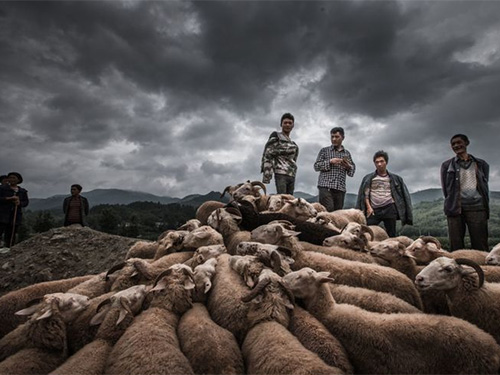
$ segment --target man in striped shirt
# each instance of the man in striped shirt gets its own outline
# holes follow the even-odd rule
[[[315,171],[320,172],[318,180],[319,198],[319,202],[326,207],[329,212],[335,211],[343,208],[346,190],[346,176],[353,177],[355,172],[355,165],[352,159],[350,152],[343,147],[342,143],[345,137],[344,129],[341,127],[333,127],[330,132],[332,145],[321,149],[314,165]]]

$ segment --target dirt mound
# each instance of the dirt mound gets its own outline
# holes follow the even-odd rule
[[[90,274],[96,274],[108,270],[111,266],[124,260],[128,250],[138,239],[129,238],[108,234],[93,230],[87,227],[63,227],[53,229],[35,236],[12,247],[8,253],[0,254],[0,295],[39,282],[62,279]]]

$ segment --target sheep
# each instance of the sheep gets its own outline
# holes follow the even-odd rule
[[[95,340],[89,343],[51,373],[52,374],[98,375],[104,372],[106,361],[113,346],[133,320],[133,316],[140,312],[148,289],[145,285],[139,285],[113,294],[101,303],[98,308],[96,313],[90,322],[93,325],[99,325]]]
[[[284,205],[277,212],[287,215],[297,220],[305,221],[316,216],[317,212],[312,204],[308,202],[302,198],[296,198],[296,199],[285,201]]]
[[[284,287],[280,276],[270,270],[266,269],[261,273],[257,286],[242,300],[251,303],[248,318],[252,327],[246,336],[242,346],[242,351],[249,374],[284,374],[288,373],[313,374],[342,374],[342,370],[328,365],[314,353],[306,349],[286,328],[289,323],[289,311],[294,309],[293,298],[288,290]]]
[[[312,204],[314,208],[315,208],[318,213],[321,212],[327,212],[327,210],[325,206],[318,202],[313,202]]]
[[[264,190],[264,194],[266,194],[266,186],[260,181],[252,181],[248,180],[244,183],[241,183],[235,186],[227,186],[221,194],[220,199],[224,196],[227,191],[234,200],[239,200],[243,198],[248,195],[258,197],[260,196],[260,189]]]
[[[137,316],[114,346],[108,358],[105,371],[106,374],[194,374],[188,360],[181,351],[176,331],[180,316],[192,307],[191,292],[194,287],[192,276],[192,270],[187,266],[178,264],[173,266],[158,276],[152,289],[153,297],[149,308]]]
[[[500,244],[496,244],[488,254],[485,260],[487,265],[497,266],[500,265]]]
[[[389,313],[397,313],[401,312],[410,313],[423,313],[418,308],[403,300],[391,294],[368,289],[343,285],[332,284],[330,286],[333,297],[341,303],[347,303],[356,305],[370,311]],[[268,254],[272,253],[289,252],[289,250],[275,245],[265,244],[254,242],[243,242],[238,247],[238,254],[256,254],[258,258],[260,254]],[[283,270],[283,263],[287,264],[288,257],[284,255],[280,255],[282,259],[275,259],[276,264],[282,263],[281,270]],[[291,272],[288,268],[283,274]],[[270,268],[279,268],[272,264]],[[361,253],[353,252],[356,255]]]
[[[0,314],[1,318],[0,327],[0,338],[1,338],[20,324],[26,321],[26,317],[24,316],[15,315],[14,313],[26,306],[27,303],[36,299],[42,298],[44,295],[59,292],[64,292],[85,281],[93,277],[93,275],[86,275],[62,280],[48,281],[28,286],[8,293],[0,297]]]
[[[308,243],[309,242],[299,241],[304,251],[311,251],[318,252],[323,254],[337,257],[348,260],[357,261],[365,263],[375,263],[375,261],[371,255],[367,253],[362,252],[347,248],[343,246],[327,245],[321,246]],[[347,237],[343,235],[338,235],[344,238]],[[334,236],[328,238],[334,238]],[[329,240],[327,238],[325,241]]]
[[[327,270],[333,272],[336,278],[336,282],[352,286],[357,286],[393,294],[420,309],[422,308],[420,297],[414,285],[408,278],[397,271],[392,269],[374,264],[370,264],[347,260],[318,253],[312,252],[304,252],[296,238],[297,233],[285,228],[281,223],[275,223],[262,226],[252,231],[251,236],[253,241],[278,245],[289,248],[292,252],[295,262],[291,268],[298,269],[306,266],[314,268],[318,270]]]
[[[361,224],[366,225],[366,218],[364,214],[361,210],[352,208],[350,209],[344,209],[338,210],[331,212],[321,212],[316,216],[316,220],[332,224],[336,228],[342,229],[350,222],[357,222]]]
[[[196,219],[190,219],[184,224],[177,228],[177,230],[185,230],[189,232],[193,231],[193,230],[197,229],[203,225],[200,220]]]
[[[159,243],[155,241],[156,242],[146,241],[138,241],[131,246],[127,252],[125,259],[134,258],[144,258],[146,259],[153,258],[159,247]]]
[[[231,332],[240,343],[243,340],[248,330],[247,314],[249,306],[241,301],[241,298],[248,293],[249,289],[239,275],[230,267],[229,263],[230,255],[226,254],[222,254],[217,258],[218,262],[216,268],[216,272],[212,281],[212,288],[208,296],[207,303],[207,307],[211,317],[217,324]]]
[[[197,266],[194,269],[193,279],[195,284],[195,288],[193,294],[193,302],[205,302],[206,298],[206,294],[208,293],[212,286],[212,278],[215,273],[215,267],[217,264],[217,258],[211,258],[204,263]]]
[[[280,211],[285,204],[285,203],[289,201],[292,201],[296,198],[292,195],[288,194],[277,194],[269,196],[268,195],[267,204],[267,210],[271,212],[275,212]],[[261,210],[259,211],[263,211],[265,210]]]
[[[237,212],[230,208],[223,209],[218,209],[212,213],[208,219],[208,222],[210,226],[222,234],[223,240],[229,254],[236,255],[236,248],[239,243],[243,241],[248,241],[250,237],[250,233],[246,231],[241,231],[237,224],[241,219]]]
[[[300,231],[299,240],[308,242],[312,244],[321,245],[325,238],[340,234],[340,230],[333,230],[312,222],[297,220],[290,216],[280,212],[268,213],[258,213],[252,206],[247,204],[247,202],[242,202],[236,205],[233,201],[232,207],[236,209],[237,215],[241,218],[239,224],[242,229],[250,231],[262,225],[264,225],[277,220],[283,220],[288,221],[294,224],[299,233]]]
[[[192,257],[183,263],[189,266],[194,270],[198,265],[204,264],[208,259],[216,258],[220,255],[227,252],[227,250],[224,245],[211,245],[207,246],[201,246],[194,252]]]
[[[154,258],[156,260],[168,254],[182,250],[183,246],[183,242],[185,238],[189,232],[185,230],[170,230],[163,237],[159,242],[155,252],[150,258]]]
[[[242,355],[236,340],[232,333],[216,324],[211,318],[205,306],[199,303],[194,303],[192,308],[185,313],[180,320],[177,331],[182,351],[190,362],[192,368],[196,374],[244,374],[244,365]]]
[[[416,264],[414,258],[406,249],[406,247],[395,239],[390,239],[379,242],[372,242],[370,252],[380,265],[387,266],[395,269],[406,275],[414,283],[416,275],[422,270]],[[423,306],[423,310],[427,313],[446,315],[450,315],[444,292],[435,290],[419,290]]]
[[[218,201],[206,201],[199,206],[195,214],[195,218],[200,221],[202,225],[207,225],[207,220],[208,218],[211,214],[213,212],[217,209],[225,207],[226,205],[225,203]]]
[[[40,303],[16,312],[19,315],[31,316],[28,322],[24,323],[24,329],[17,332],[27,337],[26,347],[11,355],[0,363],[0,374],[46,374],[60,365],[67,358],[67,326],[77,315],[88,307],[89,301],[88,297],[70,293],[53,293],[45,295]]]
[[[407,247],[408,252],[412,254],[415,258],[417,263],[421,265],[428,264],[433,260],[443,256],[454,259],[463,258],[469,259],[480,265],[485,265],[486,263],[487,252],[478,250],[458,250],[451,252],[442,249],[439,240],[431,236],[422,236],[415,240],[411,245]]]
[[[480,266],[476,263],[467,259],[453,259],[445,257],[441,257],[434,260],[417,275],[415,282],[418,288],[422,290],[432,289],[441,290],[446,293],[449,308],[452,315],[471,322],[489,333],[500,343],[500,327],[498,323],[500,319],[500,284],[484,282],[484,274]]]
[[[295,261],[290,257],[290,253],[288,249],[280,248],[279,246],[254,242],[241,242],[237,247],[237,251],[238,255],[255,255],[255,260],[261,263],[267,267],[274,270],[277,274],[281,275],[291,272],[290,266]],[[234,269],[241,274],[241,272],[231,264]],[[231,263],[232,263],[235,258],[231,258]]]
[[[317,272],[310,268],[304,268],[284,276],[283,281],[297,297],[303,299],[309,311],[325,325],[344,345],[356,373],[423,373],[427,374],[458,373],[497,373],[500,363],[500,347],[490,335],[470,323],[454,317],[422,314],[382,314],[367,311],[352,305],[336,304],[326,283],[333,281],[328,272]]]
[[[290,332],[296,337],[305,348],[316,354],[327,364],[340,369],[347,374],[353,374],[353,368],[348,358],[346,351],[340,342],[314,317],[304,309],[297,306],[296,305],[291,315],[289,328]]]

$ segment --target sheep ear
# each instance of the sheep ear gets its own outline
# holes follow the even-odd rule
[[[203,264],[205,261],[205,259],[203,255],[202,254],[198,254],[196,257],[196,260],[198,264]]]
[[[246,274],[245,273],[244,278],[245,282],[250,289],[254,288],[255,284],[254,280],[253,279],[253,278]]]
[[[289,310],[293,310],[295,306],[289,302],[286,302],[285,305],[285,307],[289,309]]]
[[[186,290],[190,290],[195,288],[195,285],[193,281],[190,277],[187,277],[185,281],[184,282],[184,289]]]
[[[208,292],[211,288],[212,285],[210,280],[207,280],[205,283],[205,285],[204,294],[208,293]]]
[[[46,319],[52,316],[53,314],[52,308],[49,308],[45,313],[35,319],[38,320]]]
[[[103,309],[100,311],[91,319],[90,324],[92,326],[99,325],[103,322],[106,315],[108,311],[108,309]]]
[[[15,312],[15,315],[22,316],[28,316],[34,314],[37,310],[39,306],[39,304],[35,304],[27,308]]]
[[[318,282],[323,283],[330,282],[334,282],[334,279],[330,277],[330,272],[326,272],[326,271],[324,272],[317,272],[315,277]]]

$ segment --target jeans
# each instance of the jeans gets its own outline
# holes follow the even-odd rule
[[[396,237],[396,231],[397,211],[394,203],[387,205],[382,207],[374,208],[374,212],[371,216],[367,218],[367,225],[377,225],[383,221],[385,230],[389,237]]]
[[[343,208],[344,204],[345,192],[343,191],[332,189],[322,187],[318,187],[319,191],[319,203],[323,205],[327,210],[329,212],[335,211]]]
[[[448,231],[450,243],[450,251],[452,251],[465,248],[464,239],[467,227],[470,236],[471,244],[471,248],[477,250],[489,251],[488,240],[488,230],[487,213],[483,210],[478,211],[462,211],[462,214],[457,216],[451,216],[447,217],[448,225]]]
[[[294,189],[295,177],[290,176],[281,174],[275,174],[275,178],[276,188],[278,194],[288,194],[293,195],[294,191]]]

